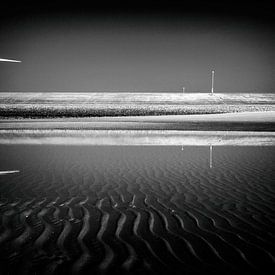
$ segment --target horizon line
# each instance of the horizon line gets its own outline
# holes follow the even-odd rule
[[[198,93],[212,93],[208,91],[210,90],[201,90],[187,91],[183,93],[182,90],[132,90],[128,89],[130,90],[89,90],[91,91],[85,90],[0,90],[0,93],[177,93],[181,94]],[[249,90],[243,91],[238,90],[234,91],[225,91],[219,90],[214,93],[214,94],[219,93],[275,93],[273,92],[263,91]]]

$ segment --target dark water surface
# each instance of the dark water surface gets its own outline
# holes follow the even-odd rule
[[[69,146],[40,145],[0,145],[0,171],[19,170],[19,173],[0,175],[0,274],[213,274],[270,274],[268,270],[274,269],[275,245],[275,168],[275,147],[270,146],[258,147],[226,147],[218,146],[212,147],[212,154],[209,147],[151,146]]]

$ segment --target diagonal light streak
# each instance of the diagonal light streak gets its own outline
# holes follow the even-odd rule
[[[0,58],[0,62],[9,62],[16,63],[20,63],[23,62],[19,60],[7,59]]]
[[[8,171],[0,171],[0,175],[3,175],[17,173],[21,171],[17,170],[10,170]]]

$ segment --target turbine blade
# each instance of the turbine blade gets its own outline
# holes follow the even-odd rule
[[[4,59],[0,58],[0,62],[10,62],[17,63],[21,63],[22,61],[10,59]]]

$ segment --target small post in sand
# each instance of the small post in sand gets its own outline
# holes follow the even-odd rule
[[[214,76],[215,72],[216,71],[212,70],[212,78],[211,85],[212,83],[211,88],[211,93],[213,96],[214,92]]]

